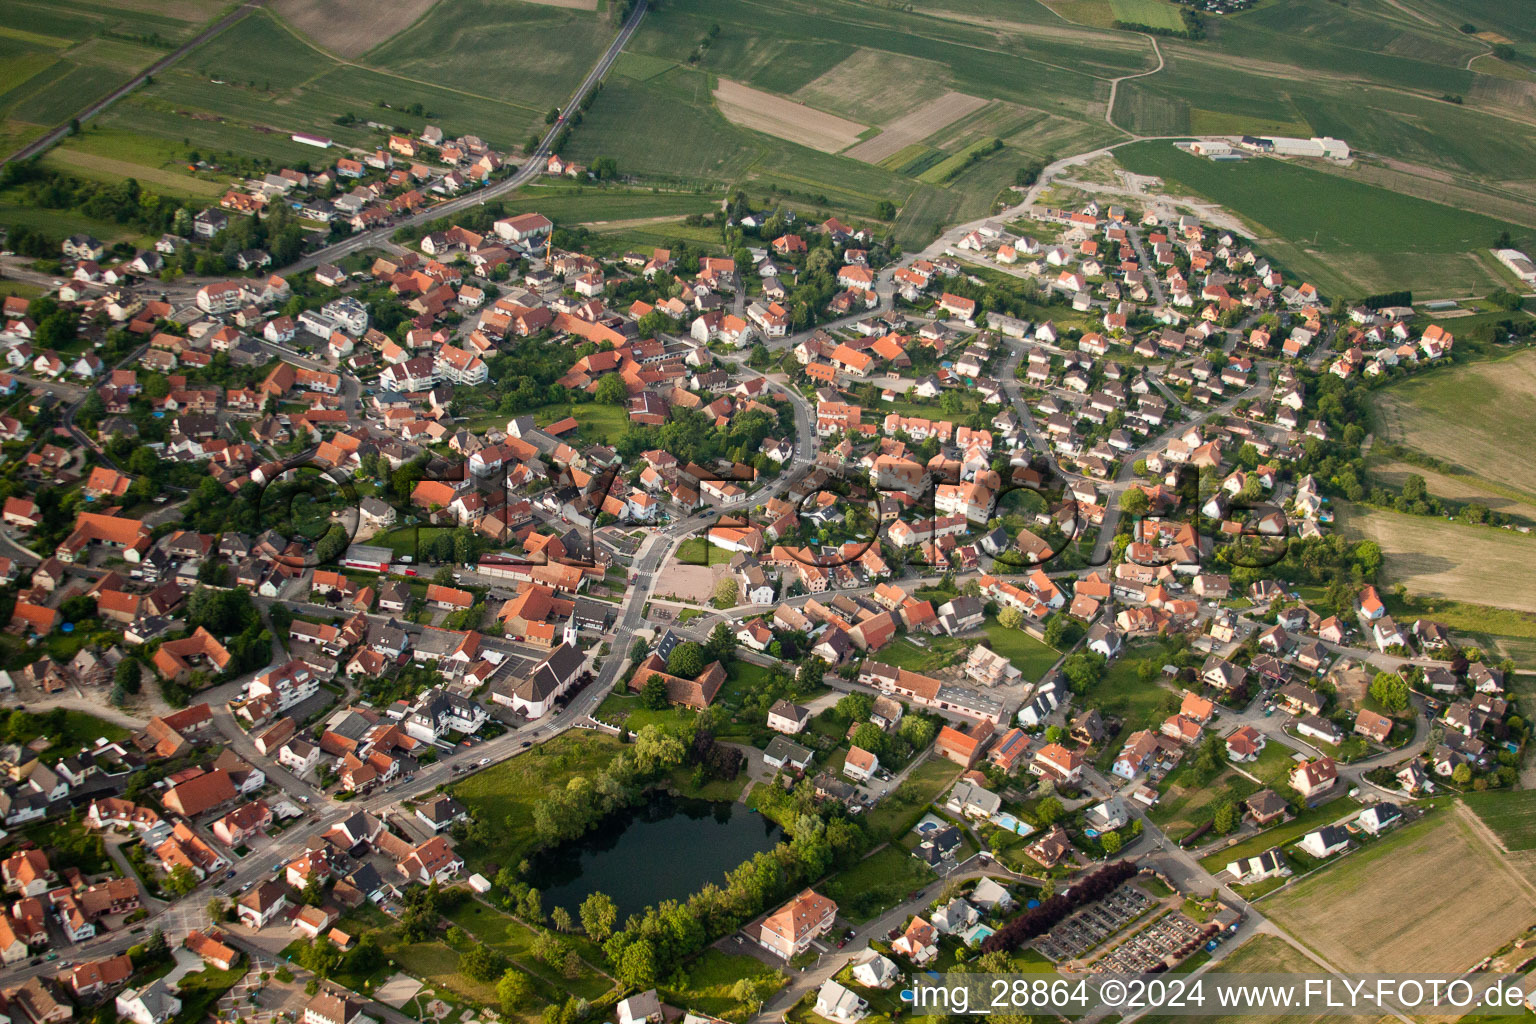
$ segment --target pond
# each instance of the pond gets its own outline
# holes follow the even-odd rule
[[[684,900],[709,882],[722,884],[726,873],[758,852],[773,848],[783,833],[775,823],[743,805],[678,797],[657,791],[640,804],[609,816],[583,837],[545,851],[534,857],[528,881],[542,892],[545,910],[562,905],[576,917],[582,900],[598,890],[613,898],[621,922],[629,915],[666,899]]]

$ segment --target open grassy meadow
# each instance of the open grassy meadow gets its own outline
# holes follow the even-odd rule
[[[1529,438],[1536,435],[1536,352],[1524,351],[1505,357],[1484,360],[1410,378],[1374,393],[1371,400],[1372,428],[1377,435],[1452,464],[1485,487],[1515,499],[1536,503],[1536,465],[1528,458]],[[1455,321],[1448,321],[1450,331],[1455,331]]]
[[[1264,904],[1264,914],[1341,970],[1367,972],[1455,972],[1464,970],[1526,929],[1536,911],[1536,888],[1481,838],[1465,810],[1440,809],[1291,886]]]
[[[1383,582],[1404,585],[1411,594],[1499,606],[1519,612],[1536,612],[1536,593],[1530,585],[1529,567],[1536,552],[1536,536],[1495,528],[1340,504],[1338,508],[1338,530],[1350,538],[1375,540],[1384,554]]]
[[[1526,229],[1485,216],[1407,196],[1310,168],[1306,162],[1262,158],[1220,163],[1190,154],[1164,141],[1146,141],[1117,149],[1116,158],[1130,171],[1162,177],[1168,194],[1195,193],[1217,202],[1253,226],[1256,240],[1296,273],[1315,282],[1327,295],[1355,295],[1388,288],[1410,288],[1426,297],[1490,290],[1499,283],[1472,253],[1487,248],[1503,230],[1518,236]]]

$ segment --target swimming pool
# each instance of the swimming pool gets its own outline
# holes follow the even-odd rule
[[[990,821],[999,827],[1012,831],[1021,836],[1026,836],[1032,833],[1033,827],[1008,812],[999,812],[991,816]]]

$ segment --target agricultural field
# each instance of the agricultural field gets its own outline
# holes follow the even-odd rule
[[[431,9],[438,0],[400,0],[382,5],[370,0],[273,0],[272,9],[287,22],[326,50],[346,58],[357,57],[409,27]]]
[[[1525,351],[1506,357],[1480,361],[1414,377],[1374,393],[1372,400],[1372,429],[1377,435],[1445,461],[1488,488],[1504,493],[1509,498],[1536,502],[1536,465],[1529,460],[1528,439],[1536,434],[1536,352]],[[1449,329],[1455,331],[1455,321],[1449,321]]]
[[[1536,146],[1526,122],[1530,105],[1529,82],[1482,72],[1489,39],[1459,31],[1472,14],[1458,5],[1442,4],[1439,17],[1422,16],[1405,4],[1376,0],[1346,5],[1313,0],[1260,5],[1248,13],[1208,20],[1206,39],[1196,42],[1173,38],[1159,40],[1166,67],[1158,74],[1121,83],[1115,113],[1116,124],[1143,135],[1174,135],[1190,132],[1264,132],[1341,137],[1376,162],[1457,183],[1485,182],[1528,203],[1536,192],[1536,181],[1529,173]],[[1089,0],[1066,0],[1055,5],[1065,17],[1098,8]],[[1508,24],[1509,13],[1489,11],[1488,23]],[[1526,26],[1514,38],[1516,46],[1532,46]]]
[[[1256,934],[1241,946],[1228,952],[1212,969],[1225,973],[1306,973],[1317,971],[1319,966],[1302,952],[1277,935]],[[1274,1018],[1257,1015],[1234,1014],[1204,1018],[1212,1024],[1253,1024]],[[1295,1014],[1286,1016],[1284,1020],[1298,1024],[1314,1024],[1327,1018],[1322,1014],[1307,1015]],[[1189,1018],[1176,1016],[1150,1015],[1140,1019],[1147,1024],[1174,1024]]]
[[[1340,503],[1338,507],[1338,530],[1353,539],[1372,539],[1381,546],[1384,558],[1382,577],[1386,584],[1404,584],[1411,594],[1500,606],[1522,612],[1536,612],[1536,594],[1530,586],[1529,567],[1536,550],[1536,537],[1496,528],[1475,526],[1428,517],[1388,512]]]
[[[395,75],[537,112],[540,127],[546,110],[563,105],[612,39],[618,26],[590,11],[510,0],[440,0],[412,29],[371,50],[364,59],[368,66]],[[485,123],[476,133],[489,140],[500,126]],[[527,127],[513,136],[512,142],[521,142]]]
[[[1379,483],[1394,490],[1400,489],[1409,475],[1417,475],[1425,481],[1427,491],[1431,496],[1458,503],[1479,503],[1494,511],[1525,519],[1530,523],[1536,524],[1536,503],[1514,499],[1508,490],[1495,484],[1486,484],[1469,474],[1447,474],[1385,456],[1372,456],[1367,459],[1368,480],[1373,484]]]
[[[1214,201],[1253,226],[1256,241],[1294,271],[1334,297],[1394,288],[1410,288],[1427,296],[1489,290],[1500,283],[1472,253],[1487,248],[1504,230],[1519,238],[1527,229],[1491,218],[1414,198],[1310,168],[1303,162],[1264,158],[1219,163],[1189,154],[1164,141],[1145,141],[1117,149],[1118,162],[1133,172],[1161,177],[1169,194],[1195,193]]]
[[[1464,795],[1464,802],[1495,835],[1507,851],[1536,851],[1536,790],[1522,790],[1513,792],[1475,792]]]
[[[885,125],[879,134],[851,149],[845,154],[851,158],[878,164],[887,157],[934,134],[986,105],[987,101],[977,97],[951,91],[943,94]]]
[[[828,153],[835,153],[857,141],[865,129],[863,125],[727,79],[717,79],[712,95],[721,114],[733,124]]]
[[[1116,20],[1133,24],[1176,31],[1183,31],[1185,27],[1178,6],[1161,0],[1110,0],[1110,6]]]
[[[124,83],[221,13],[226,5],[218,0],[185,0],[164,4],[115,4],[84,2],[65,8],[37,0],[16,0],[7,4],[5,24],[0,30],[0,139],[6,151],[69,119],[92,101]]]
[[[733,1],[675,0],[649,14],[567,148],[578,161],[608,155],[644,182],[703,188],[718,194],[738,187],[769,192],[764,201],[823,216],[830,212],[868,222],[878,202],[889,199],[900,208],[893,232],[904,245],[926,244],[943,225],[988,214],[1022,163],[1111,141],[1118,134],[1102,122],[1108,78],[1150,66],[1151,50],[1140,37],[1030,21],[987,22],[886,10],[877,44],[867,32],[869,12],[861,3],[801,0],[769,9]],[[1001,138],[1003,149],[972,163],[969,156]],[[634,124],[650,125],[653,130],[636,134]]]
[[[1266,902],[1264,914],[1342,971],[1449,972],[1464,970],[1526,929],[1536,908],[1536,888],[1479,835],[1466,810],[1440,809],[1293,885]],[[1448,945],[1445,936],[1457,936],[1457,942]]]
[[[397,4],[390,11],[417,10],[412,30],[387,41],[372,35],[352,37],[357,19],[342,19],[332,5],[295,0],[273,11],[257,10],[93,121],[110,137],[134,136],[135,142],[119,147],[72,139],[55,158],[85,173],[123,175],[131,168],[101,164],[102,156],[177,176],[167,190],[197,194],[198,185],[181,180],[192,152],[209,161],[235,154],[303,167],[328,161],[326,154],[290,140],[292,132],[305,131],[330,137],[342,145],[371,149],[384,143],[384,131],[367,126],[370,119],[416,135],[430,122],[449,135],[476,134],[502,150],[516,150],[532,132],[543,130],[545,111],[566,101],[614,33],[606,19],[590,12],[517,2],[442,0],[437,5]],[[358,47],[370,48],[368,54],[350,62]],[[279,14],[294,13],[293,24]]]

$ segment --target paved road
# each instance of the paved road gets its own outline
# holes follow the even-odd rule
[[[74,118],[82,124],[141,85],[149,77],[160,72],[178,61],[188,53],[215,37],[259,7],[263,0],[249,0],[234,9],[195,37],[146,69],[112,92],[81,110]],[[65,137],[70,129],[67,122],[5,158],[0,164],[26,159],[44,151]]]

